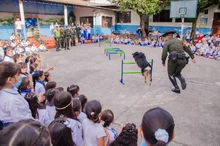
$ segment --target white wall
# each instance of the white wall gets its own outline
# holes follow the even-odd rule
[[[110,4],[110,2],[106,0],[90,0],[90,2],[92,2],[104,4]]]
[[[90,16],[94,16],[93,15],[92,11],[95,9],[90,8],[86,8],[74,7],[74,13],[76,17],[76,23],[79,24],[80,24],[80,17]],[[114,11],[110,11],[97,9],[96,10],[97,15],[96,20],[96,25],[102,25],[102,16],[105,16],[112,17],[112,23],[114,26],[115,22],[115,15]]]

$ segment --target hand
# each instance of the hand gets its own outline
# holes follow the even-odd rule
[[[53,70],[54,68],[55,67],[50,67],[49,70]]]
[[[165,66],[165,64],[161,64],[163,65],[164,68]]]
[[[196,63],[196,59],[195,58],[191,60],[193,61],[191,62]]]

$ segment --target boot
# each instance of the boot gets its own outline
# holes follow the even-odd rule
[[[186,89],[187,84],[186,83],[184,77],[183,78],[182,74],[179,74],[175,76],[180,80],[181,84],[183,90]]]
[[[171,75],[170,77],[169,75],[169,78],[174,87],[174,88],[170,90],[176,93],[180,94],[180,90],[176,81],[176,80],[175,76]]]

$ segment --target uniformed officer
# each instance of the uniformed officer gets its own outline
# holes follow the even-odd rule
[[[61,25],[59,31],[60,29],[60,43],[62,48],[64,48],[64,31],[62,26]]]
[[[60,32],[58,28],[58,26],[56,26],[56,28],[54,32],[54,36],[56,44],[56,51],[60,51],[59,47],[60,49]]]
[[[70,30],[71,34],[71,46],[75,46],[75,37],[76,35],[74,26],[72,26]]]
[[[67,25],[64,33],[65,41],[65,50],[68,49],[66,50],[71,50],[69,49],[69,45],[71,34],[70,29],[69,31],[68,27]]]
[[[185,52],[187,52],[192,59],[192,62],[195,63],[196,61],[196,60],[193,54],[190,49],[183,44],[182,41],[179,40],[175,38],[173,38],[173,33],[174,35],[175,31],[169,31],[169,30],[161,36],[165,37],[166,43],[165,41],[164,48],[162,54],[162,63],[164,67],[167,56],[168,51],[169,52],[168,67],[167,66],[168,74],[169,78],[174,87],[175,88],[171,89],[172,91],[176,93],[180,93],[180,89],[177,83],[176,78],[176,77],[180,80],[181,84],[183,90],[186,89],[186,83],[184,78],[181,73],[182,69],[185,67],[188,62],[188,57],[186,57]]]

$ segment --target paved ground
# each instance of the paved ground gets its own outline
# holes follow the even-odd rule
[[[171,84],[167,76],[166,69],[161,64],[161,53],[162,49],[156,48],[134,46],[114,45],[112,46],[121,48],[126,54],[126,61],[134,61],[131,54],[136,51],[141,51],[145,53],[148,59],[154,59],[154,65],[153,80],[152,87],[144,84],[142,75],[124,75],[125,86],[119,82],[120,76],[121,59],[124,58],[117,55],[112,55],[112,60],[109,60],[104,54],[104,48],[109,47],[109,44],[102,43],[100,48],[97,44],[81,45],[83,46],[72,47],[70,51],[66,51],[56,52],[55,50],[51,50],[42,54],[44,68],[54,66],[55,70],[51,71],[52,79],[58,83],[58,86],[62,86],[66,88],[68,85],[75,84],[80,85],[80,93],[85,94],[90,100],[95,99],[99,100],[102,103],[103,109],[112,109],[115,115],[115,122],[114,127],[119,128],[119,125],[128,122],[133,122],[139,126],[143,115],[148,109],[155,107],[160,107],[170,112],[174,117],[176,126],[175,127],[176,137],[170,146],[219,146],[220,144],[220,87],[220,61],[212,60],[201,57],[196,57],[198,63],[194,64],[191,61],[182,72],[187,81],[187,89],[179,95],[171,92],[170,90]],[[127,65],[124,70],[131,71],[141,71],[136,65]]]

